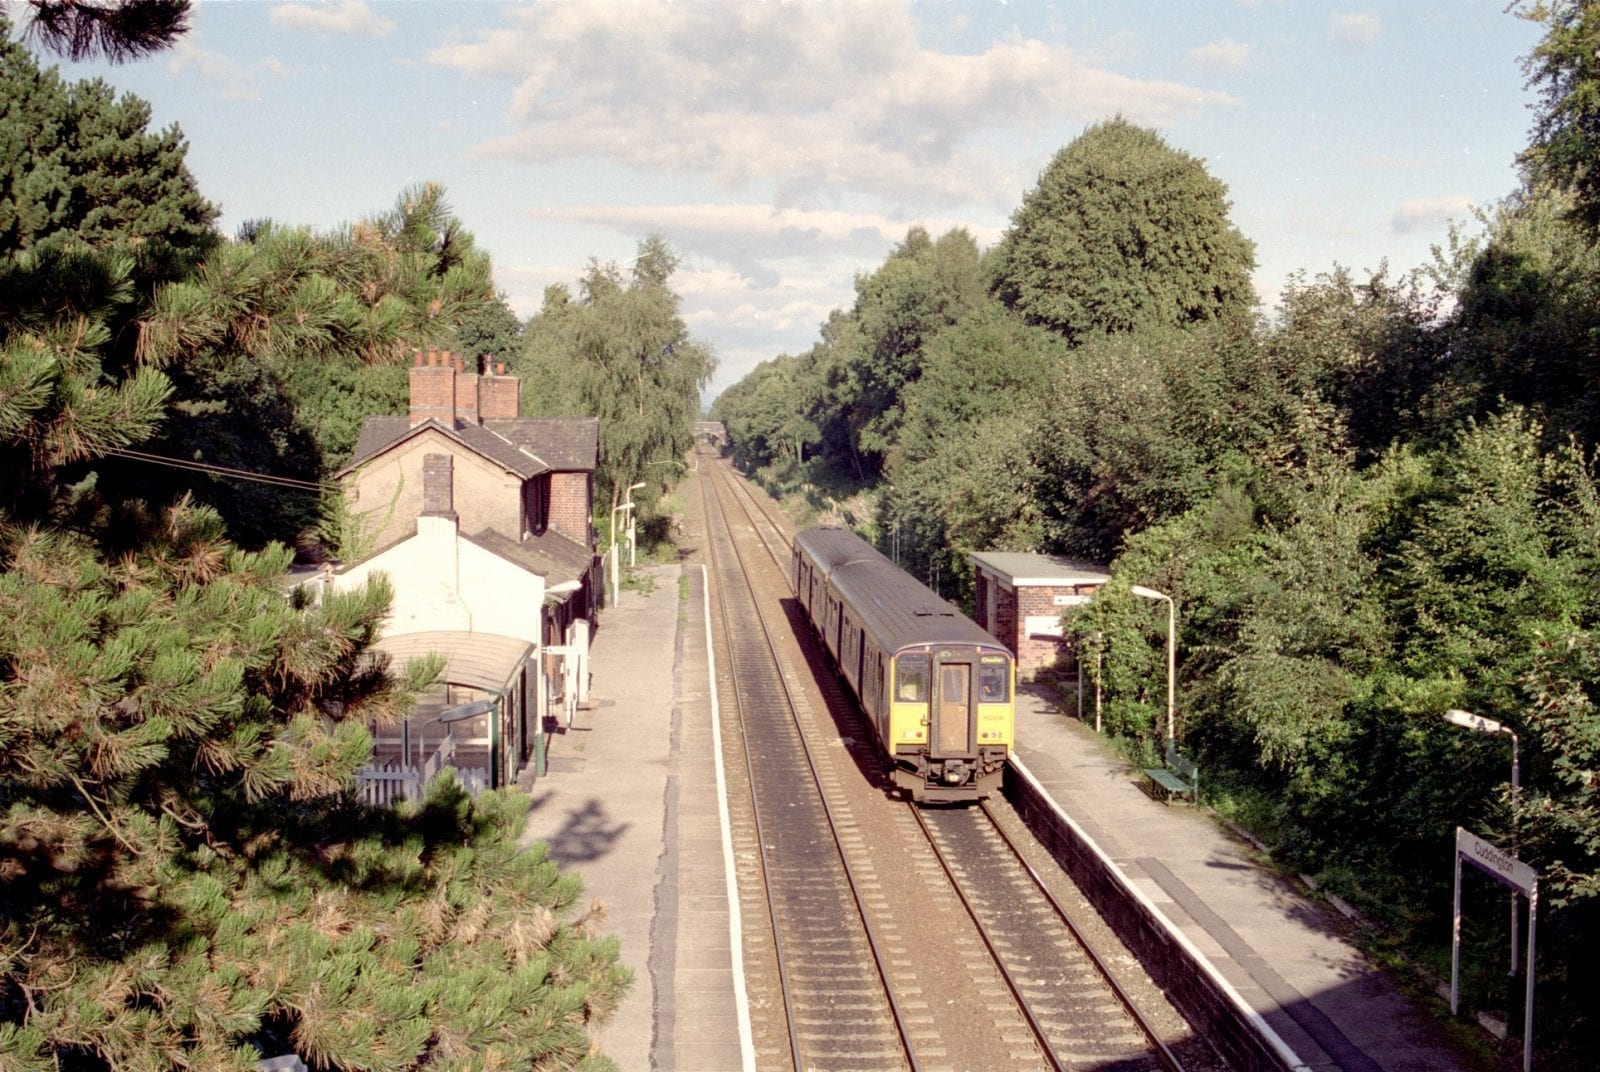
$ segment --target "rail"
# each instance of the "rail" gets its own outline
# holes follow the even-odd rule
[[[827,1067],[826,1056],[802,1051],[823,1042],[817,1031],[808,1036],[801,1028],[795,1011],[795,992],[817,982],[798,979],[787,945],[794,936],[786,934],[786,902],[819,895],[797,888],[800,881],[817,882],[815,857],[796,868],[794,864],[816,850],[804,844],[807,817],[797,812],[812,809],[811,824],[823,828],[845,890],[860,922],[860,933],[868,949],[901,1056],[910,1070],[921,1072],[904,1012],[846,854],[809,745],[765,615],[749,593],[754,585],[749,566],[740,553],[725,514],[732,483],[713,465],[714,476],[701,487],[706,498],[707,540],[718,579],[718,601],[727,630],[740,720],[747,737],[744,758],[754,800],[753,811],[769,913],[789,1035],[791,1057],[797,1070]],[[769,734],[758,749],[749,743],[756,716],[745,709],[750,697],[771,698],[787,712],[787,734]],[[763,778],[757,762],[776,768],[783,760],[774,752],[785,745],[792,746],[811,787],[802,795],[793,777]],[[838,1043],[847,1031],[843,1021],[820,1026],[829,1044]],[[765,793],[782,794],[782,824],[770,822],[762,816],[780,803]],[[787,566],[764,535],[762,539],[777,565]],[[748,606],[732,606],[741,594],[748,598]],[[781,899],[773,887],[779,882],[786,883]],[[794,853],[794,859],[774,859],[781,853]],[[748,622],[754,627],[747,631],[733,628]],[[722,517],[722,533],[711,521]],[[748,503],[741,507],[753,522]]]

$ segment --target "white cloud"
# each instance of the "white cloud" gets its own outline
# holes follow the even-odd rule
[[[903,4],[636,4],[550,4],[507,9],[507,24],[468,43],[438,47],[428,57],[436,65],[509,83],[509,133],[479,148],[489,156],[548,161],[598,157],[644,169],[710,175],[732,189],[754,181],[773,185],[780,205],[823,207],[851,194],[864,194],[918,210],[976,203],[1009,208],[1027,179],[977,144],[997,131],[1032,131],[1098,120],[1119,112],[1138,122],[1156,125],[1233,101],[1228,95],[1175,82],[1134,79],[1083,62],[1067,49],[1018,37],[999,40],[977,55],[933,51],[919,45],[911,10]]]
[[[202,49],[188,37],[178,40],[170,51],[167,64],[168,70],[175,74],[193,72],[214,88],[218,97],[226,101],[258,100],[261,95],[259,81],[262,74],[277,79],[287,78],[291,72],[286,65],[270,55],[252,64],[243,64],[221,53]]]
[[[1390,230],[1397,236],[1440,228],[1453,219],[1464,219],[1471,214],[1472,200],[1465,196],[1448,196],[1446,197],[1410,199],[1404,202],[1390,219]]]
[[[938,217],[908,218],[886,214],[786,208],[750,203],[703,203],[687,205],[577,205],[537,212],[540,219],[605,227],[636,238],[652,232],[662,233],[682,254],[707,256],[732,267],[754,287],[772,287],[779,281],[776,262],[814,262],[843,257],[859,264],[881,258],[917,224],[936,236],[957,227],[966,227],[982,245],[998,239],[998,231],[975,227],[959,219]]]
[[[1371,13],[1353,13],[1334,16],[1332,20],[1332,34],[1334,39],[1343,43],[1358,45],[1371,45],[1378,37],[1383,26],[1378,15]]]
[[[1201,46],[1191,51],[1187,58],[1192,65],[1213,71],[1230,72],[1238,72],[1247,69],[1252,58],[1252,50],[1250,45],[1226,37],[1222,40]]]
[[[816,342],[818,328],[835,308],[847,307],[853,299],[853,264],[844,262],[821,264],[796,260],[786,265],[780,283],[759,287],[735,268],[687,256],[671,282],[682,303],[680,313],[692,336],[701,340],[713,340],[718,364],[707,398],[742,378],[756,365],[781,353],[803,353]],[[495,282],[519,317],[525,319],[539,312],[545,288],[558,283],[575,290],[576,280],[572,264],[515,264],[496,259]]]
[[[372,37],[386,36],[396,28],[394,21],[378,14],[366,0],[345,0],[339,3],[311,0],[311,2],[294,2],[275,6],[269,15],[273,25],[293,29],[307,29],[327,33]]]

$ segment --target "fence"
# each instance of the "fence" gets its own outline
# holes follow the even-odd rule
[[[361,802],[375,806],[391,806],[400,799],[420,800],[424,786],[456,757],[457,741],[454,734],[447,734],[436,750],[418,767],[400,760],[374,764],[358,774],[356,793]],[[489,770],[482,768],[458,768],[454,769],[457,781],[474,797],[490,787]]]

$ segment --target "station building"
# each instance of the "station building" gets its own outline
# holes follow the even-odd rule
[[[1014,652],[1019,679],[1028,680],[1052,674],[1076,675],[1076,659],[1070,641],[1063,636],[1061,616],[1073,607],[1088,603],[1096,591],[1111,579],[1105,567],[1057,556],[1035,553],[973,552],[969,554],[975,570],[975,611],[977,623]]]

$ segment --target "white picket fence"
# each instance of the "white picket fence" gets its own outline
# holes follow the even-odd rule
[[[364,803],[376,806],[391,806],[401,798],[416,800],[421,798],[423,787],[456,757],[457,740],[453,734],[447,734],[436,750],[426,758],[420,769],[414,764],[397,761],[373,765],[357,775],[357,796]],[[490,787],[489,770],[482,768],[457,768],[455,770],[456,780],[474,797]]]

